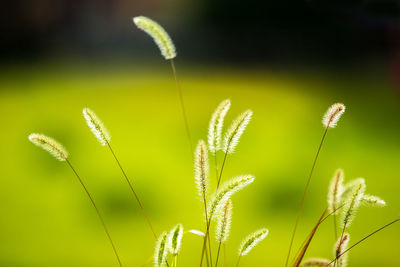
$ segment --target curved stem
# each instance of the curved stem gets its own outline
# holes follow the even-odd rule
[[[328,264],[325,266],[328,266],[335,262],[336,260],[353,248],[373,235],[384,229],[389,226],[399,221],[400,221],[400,218],[399,218],[381,227],[363,238],[351,246],[339,255],[333,260]]]
[[[300,216],[302,211],[305,198],[311,179],[317,160],[320,152],[327,133],[329,126],[329,124],[325,129],[324,133],[323,135],[319,146],[315,157],[313,163],[310,173],[308,177],[307,181],[302,197],[298,211],[294,228],[292,234],[290,242],[288,254],[286,260],[285,267],[287,267],[290,256],[291,250],[296,232]]]
[[[141,202],[132,185],[120,163],[109,142],[107,142],[107,144],[118,165],[129,186],[140,207],[143,214],[146,219],[149,226],[153,234],[155,239],[157,240],[157,235],[149,219]]]
[[[225,267],[227,267],[226,251],[226,246],[224,242],[223,246],[224,250],[224,259]]]
[[[110,234],[102,216],[94,201],[94,200],[88,190],[80,177],[69,161],[70,160],[66,159],[66,163],[67,163],[74,173],[85,191],[91,202],[99,218],[108,238],[113,250],[116,257],[118,261],[120,267],[122,267],[122,264],[119,256],[115,246],[113,242]]]
[[[178,93],[179,94],[180,104],[185,125],[186,133],[189,144],[192,157],[193,157],[193,149],[192,145],[191,138],[188,121],[184,104],[183,96],[181,87],[179,81],[177,77],[175,65],[173,59],[170,59],[171,66],[175,80]]]

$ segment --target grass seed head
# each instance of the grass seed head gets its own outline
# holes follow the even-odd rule
[[[361,201],[363,205],[366,205],[374,207],[382,207],[386,206],[386,202],[382,199],[376,196],[366,194],[366,195],[363,196]]]
[[[328,208],[329,212],[333,212],[334,210],[340,206],[341,199],[344,189],[343,183],[344,179],[344,175],[343,170],[339,169],[337,169],[332,179],[329,187],[328,198]]]
[[[325,127],[329,127],[332,128],[336,127],[338,121],[342,115],[345,111],[345,107],[344,105],[340,103],[335,103],[337,104],[334,104],[328,109],[323,118],[322,122]]]
[[[221,185],[219,189],[214,196],[209,206],[208,210],[210,218],[212,218],[212,217],[216,211],[221,209],[221,208],[232,195],[236,192],[242,189],[253,182],[254,180],[254,176],[250,175],[240,175],[242,176],[235,177]]]
[[[347,248],[349,241],[349,234],[344,232],[343,237],[339,238],[335,245],[334,250],[334,256],[335,258],[339,257],[337,260],[337,266],[340,267],[346,267],[347,265],[347,259],[348,253],[344,254],[341,256],[340,256]]]
[[[354,186],[349,198],[343,201],[345,202],[343,209],[342,218],[342,224],[347,227],[351,224],[359,207],[366,188],[365,182],[362,178],[362,180],[358,180],[359,182],[360,183]]]
[[[232,203],[231,199],[228,199],[222,207],[222,209],[218,211],[216,219],[217,222],[216,227],[216,238],[217,242],[225,243],[226,242],[230,232],[232,216]]]
[[[67,150],[58,142],[52,138],[49,137],[45,135],[36,133],[33,133],[29,135],[29,140],[34,144],[42,148],[47,151],[57,159],[61,161],[63,161],[67,160],[68,156],[69,155]]]
[[[194,163],[195,179],[198,190],[199,195],[203,198],[202,199],[206,197],[208,192],[209,169],[208,154],[207,147],[204,141],[200,140],[198,144],[195,152]]]
[[[248,110],[238,116],[233,122],[227,131],[224,138],[223,149],[224,153],[230,154],[234,153],[235,149],[239,142],[241,136],[246,128],[246,127],[250,121],[253,114],[252,110]]]
[[[93,133],[99,141],[103,146],[107,145],[107,143],[109,143],[111,139],[111,137],[108,131],[101,120],[100,119],[92,110],[88,108],[84,108],[83,111],[83,115],[87,123],[87,124]]]
[[[260,242],[268,235],[268,229],[264,228],[263,228],[251,234],[244,239],[240,246],[239,250],[239,254],[240,256],[247,255],[251,250],[253,248]]]
[[[168,247],[171,254],[176,255],[179,253],[181,246],[182,239],[183,233],[183,228],[182,224],[178,224],[171,230],[168,236]]]
[[[221,149],[222,130],[224,122],[224,119],[229,109],[231,104],[229,99],[222,101],[212,115],[209,125],[208,134],[208,142],[209,150],[213,153],[215,153]]]
[[[302,267],[323,267],[327,266],[330,262],[331,261],[327,259],[317,258],[311,258],[301,262],[303,263],[299,266]]]
[[[166,265],[166,259],[168,252],[168,244],[167,242],[168,236],[167,232],[163,232],[158,238],[156,242],[154,258],[154,266],[157,267],[165,267]]]
[[[171,38],[161,25],[147,17],[143,16],[138,16],[133,18],[133,21],[136,26],[151,36],[160,50],[163,57],[168,60],[176,57],[177,53],[174,45]]]

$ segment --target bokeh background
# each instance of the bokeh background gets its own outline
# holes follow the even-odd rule
[[[389,205],[381,209],[362,207],[349,231],[352,243],[400,215],[399,187],[400,141],[399,137],[400,97],[400,3],[394,0],[306,0],[234,1],[230,0],[174,1],[86,1],[49,0],[27,1],[16,0],[3,3],[0,12],[0,121],[1,127],[0,266],[10,267],[117,266],[114,256],[90,203],[68,167],[32,145],[26,137],[32,132],[40,132],[55,137],[69,149],[71,160],[92,193],[110,229],[125,266],[143,266],[152,257],[154,240],[110,152],[99,144],[87,127],[80,112],[84,106],[92,107],[103,120],[113,136],[112,144],[158,232],[169,229],[180,221],[186,229],[204,230],[201,202],[196,194],[190,152],[186,137],[171,69],[149,37],[135,28],[131,20],[132,16],[145,15],[157,20],[166,28],[176,43],[178,54],[176,65],[183,88],[193,143],[206,138],[209,119],[214,109],[223,99],[230,98],[233,105],[226,118],[228,124],[243,110],[251,108],[255,115],[242,138],[236,153],[228,158],[223,178],[245,173],[255,174],[255,183],[234,196],[232,233],[227,246],[228,266],[233,266],[237,258],[237,248],[243,236],[263,226],[270,229],[269,237],[241,261],[241,266],[283,266],[298,205],[323,129],[320,119],[330,104],[340,101],[347,105],[347,110],[336,129],[329,131],[315,171],[294,246],[294,252],[313,226],[325,207],[328,183],[336,168],[343,168],[347,180],[359,177],[367,179],[367,192],[381,196]],[[398,238],[400,234],[400,225],[394,225],[351,251],[349,266],[400,266]],[[331,257],[334,240],[332,221],[328,220],[320,228],[306,256]],[[185,233],[179,266],[197,266],[200,256],[201,238]],[[211,167],[211,179],[215,185],[214,169]]]

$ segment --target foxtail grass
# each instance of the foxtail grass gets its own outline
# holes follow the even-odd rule
[[[157,267],[165,267],[167,264],[166,257],[167,259],[168,251],[168,236],[167,232],[163,232],[158,238],[156,243],[154,257],[154,266]]]
[[[52,155],[57,159],[61,161],[66,162],[69,167],[73,172],[76,177],[83,188],[91,203],[94,208],[97,215],[100,221],[110,243],[112,247],[114,253],[117,259],[119,266],[122,267],[122,263],[116,248],[104,220],[94,200],[83,181],[77,172],[68,159],[69,154],[65,147],[58,142],[52,138],[42,134],[38,134],[34,133],[34,134],[29,135],[29,140],[34,144],[42,148],[48,152]]]
[[[344,112],[346,107],[342,104],[338,103],[332,105],[323,116],[322,122],[325,127],[325,129],[319,146],[310,171],[302,197],[300,201],[300,205],[299,206],[295,223],[292,233],[289,246],[288,253],[286,258],[285,267],[287,267],[289,260],[293,243],[296,233],[297,228],[303,207],[306,195],[308,191],[309,186],[317,161],[327,133],[329,128],[333,128],[336,127],[338,121]]]
[[[184,102],[182,90],[178,79],[175,64],[174,59],[177,55],[176,49],[174,44],[172,40],[169,35],[162,26],[153,20],[144,16],[133,17],[133,21],[136,26],[151,36],[160,50],[162,55],[165,59],[170,61],[170,63],[173,74],[175,80],[178,93],[184,122],[187,136],[190,148],[191,155],[193,155],[193,151],[190,130],[185,107]]]
[[[109,149],[121,171],[126,181],[138,204],[148,224],[155,239],[157,240],[157,235],[145,210],[136,192],[133,187],[133,186],[116,155],[110,143],[111,141],[111,137],[107,129],[101,120],[92,110],[88,108],[83,108],[83,115],[89,127],[95,136],[103,146],[108,146]]]
[[[334,254],[335,258],[336,258],[343,253],[346,249],[348,245],[349,241],[350,238],[348,233],[344,233],[340,239],[338,240],[337,241],[334,248]],[[340,267],[346,267],[347,265],[347,256],[348,254],[345,255],[337,259],[337,266]]]
[[[221,181],[222,175],[227,157],[228,154],[232,154],[235,150],[243,133],[250,121],[252,117],[253,113],[251,110],[247,110],[238,116],[232,123],[226,132],[222,146],[222,149],[225,153],[223,161],[217,183],[217,189],[218,189]]]
[[[246,255],[259,243],[268,235],[268,229],[264,228],[263,228],[247,236],[242,242],[239,248],[239,255],[236,267],[239,266],[240,260],[242,256]]]
[[[328,194],[328,211],[330,212],[334,211],[341,201],[341,197],[344,190],[343,182],[344,178],[343,170],[339,169],[337,169],[331,181]],[[334,229],[335,239],[337,239],[336,212],[334,212],[333,215],[333,219]]]
[[[216,267],[218,266],[218,261],[220,252],[221,244],[225,244],[229,235],[231,226],[232,216],[232,200],[228,199],[225,204],[219,212],[219,213],[217,217],[216,232],[216,237],[218,244],[219,242],[216,261],[215,266]]]

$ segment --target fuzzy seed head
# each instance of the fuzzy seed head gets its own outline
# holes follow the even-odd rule
[[[311,258],[302,262],[301,267],[323,267],[327,266],[330,262],[331,261],[327,259],[317,258]]]
[[[212,218],[212,217],[216,211],[221,209],[222,207],[231,196],[238,191],[242,189],[253,182],[254,180],[254,176],[250,175],[240,175],[242,176],[235,177],[221,185],[218,191],[213,198],[209,207],[208,210],[210,218]]]
[[[34,144],[42,148],[47,151],[57,159],[61,161],[65,161],[68,157],[68,151],[65,149],[63,145],[62,145],[52,138],[49,137],[42,134],[33,133],[29,135],[29,140]]]
[[[364,195],[366,187],[365,183],[363,180],[359,180],[360,183],[354,187],[351,193],[349,198],[346,200],[344,200],[345,202],[343,209],[342,218],[342,222],[344,228],[344,226],[349,227],[354,218],[356,211],[357,211],[360,205],[362,198]]]
[[[168,242],[169,252],[170,250],[171,254],[176,255],[179,253],[181,247],[181,243],[183,234],[183,228],[182,224],[178,224],[171,230],[168,236]]]
[[[382,207],[386,206],[386,202],[382,199],[376,196],[370,195],[364,195],[361,201],[363,205],[366,205],[374,207]]]
[[[347,201],[350,197],[352,192],[360,183],[364,183],[365,185],[365,179],[363,178],[357,178],[350,181],[344,185],[344,190],[341,197],[341,204],[342,204]]]
[[[161,25],[147,17],[143,16],[133,17],[133,21],[136,26],[151,36],[160,50],[163,57],[168,60],[176,57],[177,53],[174,45],[171,38]]]
[[[348,253],[344,254],[341,256],[340,256],[347,248],[349,241],[349,235],[348,233],[344,233],[342,238],[339,238],[335,245],[334,250],[334,256],[335,258],[339,257],[337,260],[337,266],[340,267],[346,267],[347,265],[347,259]]]
[[[231,104],[229,99],[222,101],[214,112],[211,118],[209,125],[208,138],[208,142],[209,150],[213,153],[215,153],[221,149],[222,130],[224,122],[224,119],[229,109]]]
[[[254,247],[265,238],[268,234],[268,229],[264,228],[263,228],[251,234],[244,239],[239,249],[239,254],[240,256],[247,255],[251,250]]]
[[[234,153],[234,151],[239,142],[239,140],[244,131],[246,127],[250,121],[253,114],[252,110],[248,110],[238,116],[233,122],[227,131],[224,138],[223,149],[224,153],[230,154]]]
[[[100,119],[92,110],[88,108],[84,108],[83,111],[83,115],[87,123],[87,124],[93,133],[99,141],[103,146],[107,145],[107,143],[109,143],[111,139],[111,137],[108,131],[101,120]]]
[[[340,103],[335,103],[337,104],[334,104],[328,109],[323,118],[322,122],[325,127],[329,127],[332,128],[336,127],[338,121],[342,115],[345,111],[345,107],[344,105]]]
[[[201,237],[204,237],[205,236],[204,232],[194,229],[190,229],[192,230],[187,231],[193,234],[197,235]]]
[[[168,246],[167,242],[168,240],[168,236],[167,232],[164,232],[158,237],[155,248],[154,261],[154,266],[157,267],[165,267],[166,265],[166,259],[168,252]]]
[[[208,190],[209,170],[208,153],[206,145],[204,141],[200,140],[197,146],[195,153],[194,161],[195,179],[198,190],[199,195],[203,198],[202,199],[206,197],[207,195]]]
[[[344,175],[343,170],[339,169],[337,169],[331,181],[328,194],[328,208],[329,212],[332,212],[340,206],[341,199],[344,189],[343,183],[344,179]],[[337,211],[334,213],[337,214]]]
[[[230,232],[232,216],[232,203],[231,199],[228,199],[222,207],[222,209],[218,211],[216,221],[217,219],[216,230],[216,236],[217,242],[225,243],[226,242]]]

